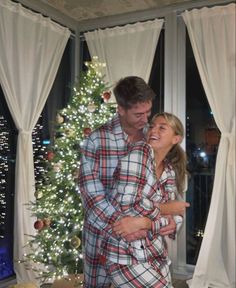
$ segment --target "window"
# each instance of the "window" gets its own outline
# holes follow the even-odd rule
[[[187,200],[191,203],[191,207],[187,209],[186,226],[186,234],[187,264],[195,265],[197,260],[207,219],[213,186],[215,165],[218,146],[220,138],[220,132],[216,125],[205,94],[197,68],[192,49],[188,35],[186,35],[186,149],[188,157],[188,171],[190,172],[190,176],[187,194],[186,192]]]
[[[162,111],[163,111],[164,107],[164,46],[165,38],[164,40],[165,33],[163,28],[160,33],[156,50],[154,58],[151,72],[149,82],[149,84],[152,88],[156,94],[156,96],[153,102],[152,111],[152,115],[153,115]]]
[[[177,241],[172,241],[169,247],[169,251],[172,261],[172,270],[174,275],[181,275],[181,277],[191,278],[198,257],[207,218],[211,199],[214,177],[215,163],[220,135],[212,114],[199,76],[192,49],[187,33],[187,30],[182,17],[173,12],[165,17],[165,81],[164,110],[169,111],[177,115],[185,126],[186,133],[185,142],[182,144],[187,153],[189,162],[188,167],[190,173],[190,177],[187,190],[185,194],[186,200],[190,202],[191,207],[187,209],[185,220],[177,236]]]
[[[172,259],[172,266],[174,274],[178,274],[190,278],[197,260],[208,214],[212,191],[214,178],[215,164],[217,151],[220,138],[220,132],[216,125],[207,100],[196,65],[193,53],[184,22],[181,16],[181,11],[170,10],[164,15],[165,23],[159,39],[149,83],[160,98],[157,98],[153,106],[153,114],[164,110],[176,114],[181,120],[185,126],[186,134],[185,142],[182,147],[186,150],[188,157],[188,168],[190,173],[190,177],[186,194],[186,201],[191,202],[191,207],[187,209],[187,213],[185,218],[185,222],[178,235],[177,241],[173,241],[169,247],[169,253]],[[88,52],[85,48],[86,43],[84,43],[81,49],[86,56]],[[84,56],[81,60],[81,62],[88,59]],[[190,9],[195,7],[193,3]]]
[[[15,167],[16,151],[17,131],[11,116],[7,105],[4,96],[3,92],[0,85],[0,280],[10,277],[14,275],[13,266],[13,239],[14,197],[14,189]]]
[[[15,163],[16,157],[17,131],[8,108],[3,92],[0,85],[0,281],[8,278],[14,276],[13,263],[13,227],[14,215]],[[71,94],[72,76],[72,60],[74,43],[74,39],[72,37],[68,42],[61,60],[57,75],[47,100],[46,104],[38,121],[32,133],[35,171],[36,181],[40,181],[40,177],[43,168],[42,164],[42,160],[44,156],[45,148],[54,138],[54,132],[55,118],[57,111],[65,106]]]
[[[54,131],[56,115],[58,111],[66,106],[69,100],[72,93],[74,78],[73,72],[74,58],[73,56],[75,43],[74,38],[70,38],[68,41],[63,54],[60,65],[58,69],[57,74],[55,80],[48,97],[44,108],[42,114],[42,124],[44,127],[43,134],[44,132],[44,139],[49,139],[47,140],[53,141],[54,135]]]

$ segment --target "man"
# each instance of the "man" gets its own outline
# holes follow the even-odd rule
[[[152,102],[155,96],[153,91],[142,78],[134,76],[130,76],[120,80],[114,88],[114,93],[118,107],[117,113],[112,120],[103,125],[92,133],[84,141],[81,146],[81,158],[79,184],[85,213],[83,236],[84,260],[84,288],[106,288],[110,287],[110,281],[106,274],[103,264],[103,258],[100,256],[99,251],[101,240],[101,231],[105,231],[109,225],[117,220],[123,218],[121,212],[115,209],[109,199],[109,192],[111,188],[113,180],[113,173],[117,165],[119,158],[126,155],[133,143],[140,141],[145,140],[145,132],[148,121],[151,114]],[[176,203],[169,203],[165,206],[161,207],[161,213],[170,214],[181,214],[184,210],[186,206],[186,202]],[[140,234],[128,235],[126,239],[138,239],[144,236],[141,230]],[[164,228],[167,229],[163,232],[167,234],[174,231],[175,227]],[[154,208],[154,213],[159,213],[159,208]]]

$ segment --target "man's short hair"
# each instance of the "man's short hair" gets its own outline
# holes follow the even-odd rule
[[[122,78],[119,80],[113,90],[116,100],[117,104],[124,108],[125,109],[130,109],[134,104],[142,102],[146,102],[151,101],[155,98],[155,94],[151,87],[141,78],[137,76],[127,76],[129,77]]]

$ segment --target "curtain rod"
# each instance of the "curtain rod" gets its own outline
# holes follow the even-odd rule
[[[102,24],[101,18],[99,19],[94,17],[94,21],[98,20],[97,21],[101,24],[99,25],[98,23],[98,27],[94,27],[88,28],[86,30],[86,26],[90,27],[88,23],[87,25],[83,22],[81,29],[82,27],[80,34],[81,38],[83,38],[83,34],[87,32],[94,31],[99,29],[104,30],[102,29],[112,28],[120,26],[121,27],[130,24],[134,24],[138,22],[143,22],[150,21],[156,19],[163,19],[165,25],[165,16],[171,13],[171,12],[175,12],[177,18],[182,17],[182,13],[187,10],[190,11],[194,9],[200,9],[206,7],[211,8],[211,7],[227,5],[231,3],[235,3],[234,1],[230,0],[218,0],[214,1],[209,0],[209,3],[204,3],[208,1],[200,1],[200,3],[195,3],[195,7],[189,6],[191,7],[185,6],[187,7],[176,7],[171,10],[167,10],[163,11],[162,15],[151,15],[147,16],[147,18],[139,21],[136,15],[136,19],[131,22],[127,22],[123,19],[121,24],[112,25],[110,20],[110,24],[109,22],[105,28],[103,24],[105,20],[104,19]],[[78,21],[78,28],[80,24]],[[90,19],[90,24],[92,20],[93,19]],[[115,15],[117,16],[121,16],[122,14],[120,15]],[[91,25],[94,26],[96,25]],[[163,27],[164,29],[164,24]]]
[[[99,30],[111,29],[117,27],[122,27],[128,25],[136,24],[136,23],[140,22],[140,23],[154,20],[155,19],[162,19],[164,20],[162,29],[166,28],[165,27],[165,22],[164,18],[160,17],[162,18],[154,18],[146,20],[140,21],[136,21],[131,23],[127,23],[118,25],[105,27],[101,28],[97,28],[85,31],[82,31],[80,34],[79,38],[83,41],[85,41],[84,33],[91,32],[97,30],[101,29]]]

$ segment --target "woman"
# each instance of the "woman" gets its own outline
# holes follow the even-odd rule
[[[155,288],[172,287],[169,266],[171,261],[168,257],[165,239],[160,233],[164,227],[171,223],[178,228],[182,221],[182,216],[161,216],[156,207],[161,203],[176,199],[184,190],[186,171],[186,156],[180,144],[184,136],[184,132],[183,125],[177,117],[169,113],[156,114],[152,120],[147,136],[147,143],[139,142],[130,147],[129,154],[121,159],[114,175],[114,184],[110,197],[110,201],[121,210],[124,217],[115,222],[111,227],[113,234],[110,236],[104,232],[104,239],[101,246],[101,253],[106,259],[106,268],[115,287],[150,287]],[[141,230],[142,229],[149,229],[145,238],[139,240],[128,242],[126,237],[131,233]],[[171,238],[175,235],[169,235]]]

